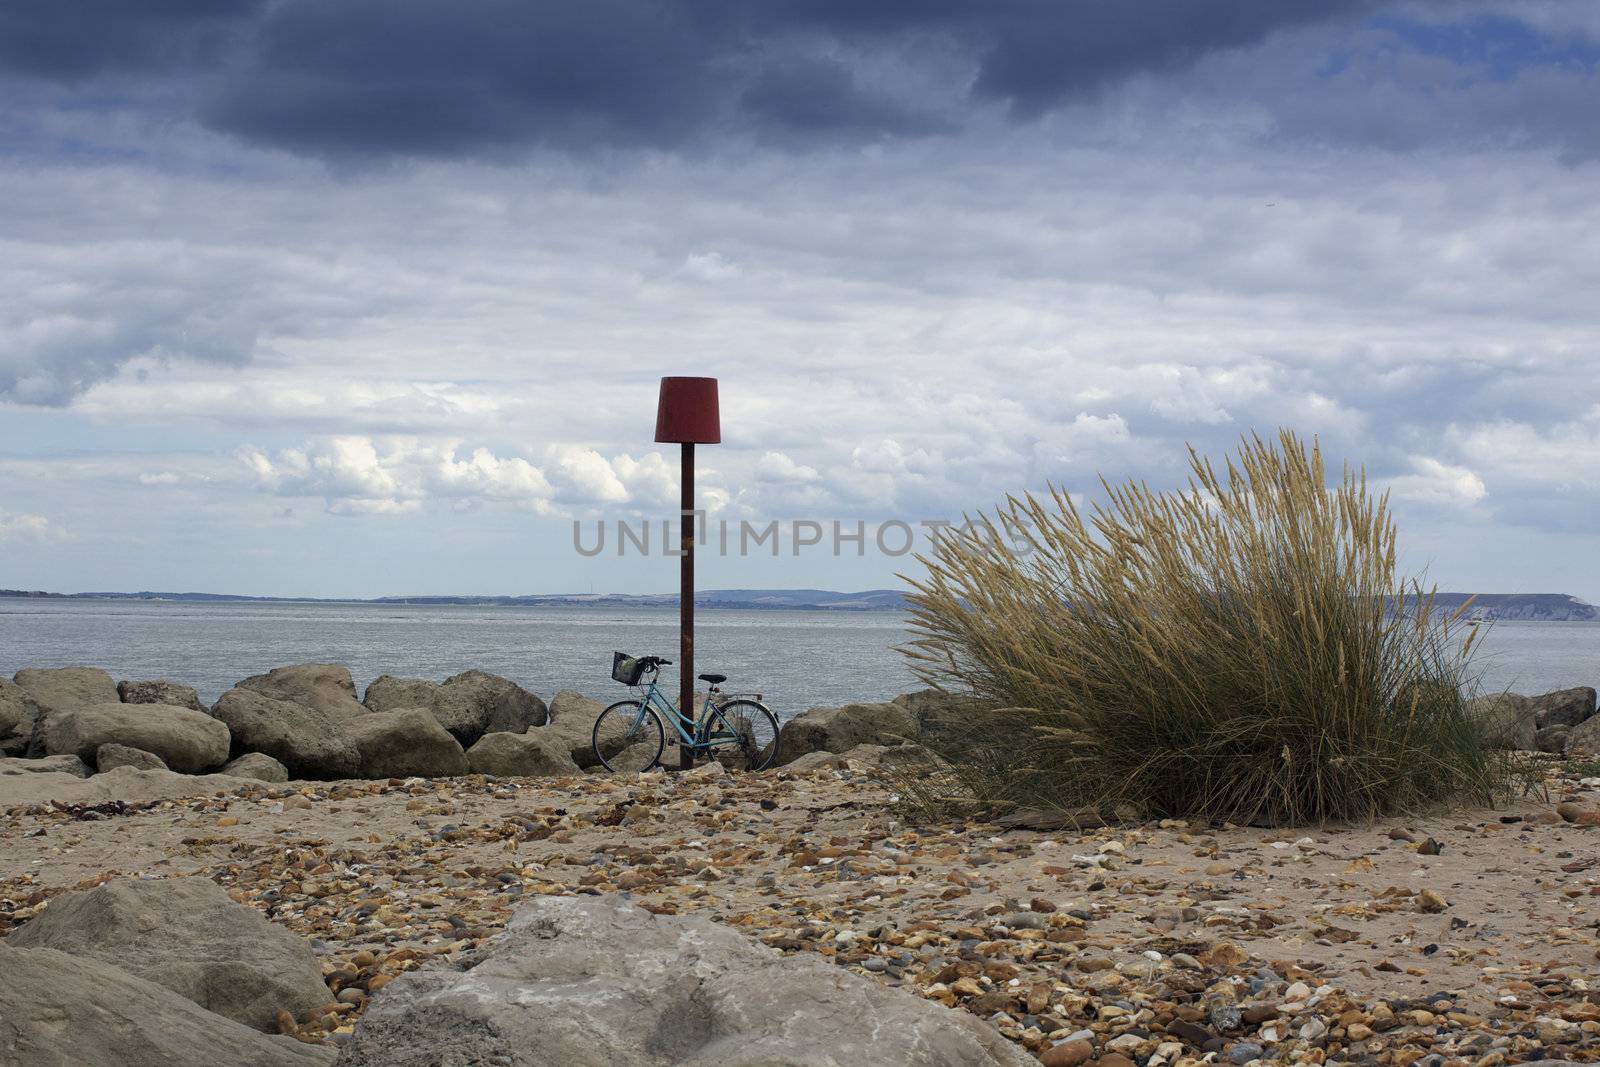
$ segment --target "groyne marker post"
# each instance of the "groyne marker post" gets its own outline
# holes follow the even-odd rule
[[[655,441],[659,443],[679,443],[681,447],[680,634],[679,662],[681,678],[679,707],[690,723],[691,736],[694,731],[693,609],[694,603],[693,551],[695,539],[694,460],[696,444],[720,444],[720,422],[717,379],[702,377],[662,377],[660,384]],[[680,745],[680,770],[692,769],[695,757],[689,747]]]

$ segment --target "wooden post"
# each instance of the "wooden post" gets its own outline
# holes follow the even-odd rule
[[[721,440],[717,380],[713,378],[670,376],[661,378],[655,439],[659,443],[681,443],[680,641],[679,664],[681,675],[679,706],[692,738],[695,730],[693,621],[694,603],[693,552],[696,535],[694,483],[695,443],[718,444]],[[680,746],[680,769],[687,770],[695,765],[692,745]]]
[[[680,573],[680,709],[688,720],[688,728],[692,737],[695,733],[694,680],[694,652],[693,629],[694,597],[693,554],[695,535],[694,508],[694,442],[683,442],[681,446],[681,544]],[[692,769],[695,762],[694,749],[684,744],[680,749],[680,770]]]

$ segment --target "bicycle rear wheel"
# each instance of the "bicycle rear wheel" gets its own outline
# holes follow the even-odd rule
[[[720,717],[714,714],[707,717],[700,730],[700,742],[709,745],[708,754],[730,770],[759,771],[771,766],[778,753],[780,729],[775,715],[771,710],[754,700],[736,699],[719,706]]]
[[[660,718],[652,708],[644,708],[641,719],[641,703],[635,699],[612,704],[597,717],[592,732],[592,745],[596,758],[609,771],[625,773],[646,771],[657,765],[665,745],[665,732]]]

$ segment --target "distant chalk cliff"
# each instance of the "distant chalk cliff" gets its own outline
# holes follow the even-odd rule
[[[1600,621],[1600,608],[1567,594],[1482,594],[1438,593],[1435,599],[1435,611],[1453,612],[1470,601],[1465,616],[1490,621],[1589,622]]]

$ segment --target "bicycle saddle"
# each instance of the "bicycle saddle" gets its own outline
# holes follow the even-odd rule
[[[708,673],[698,675],[699,679],[714,685],[722,683],[726,681],[728,676],[724,674]]]

